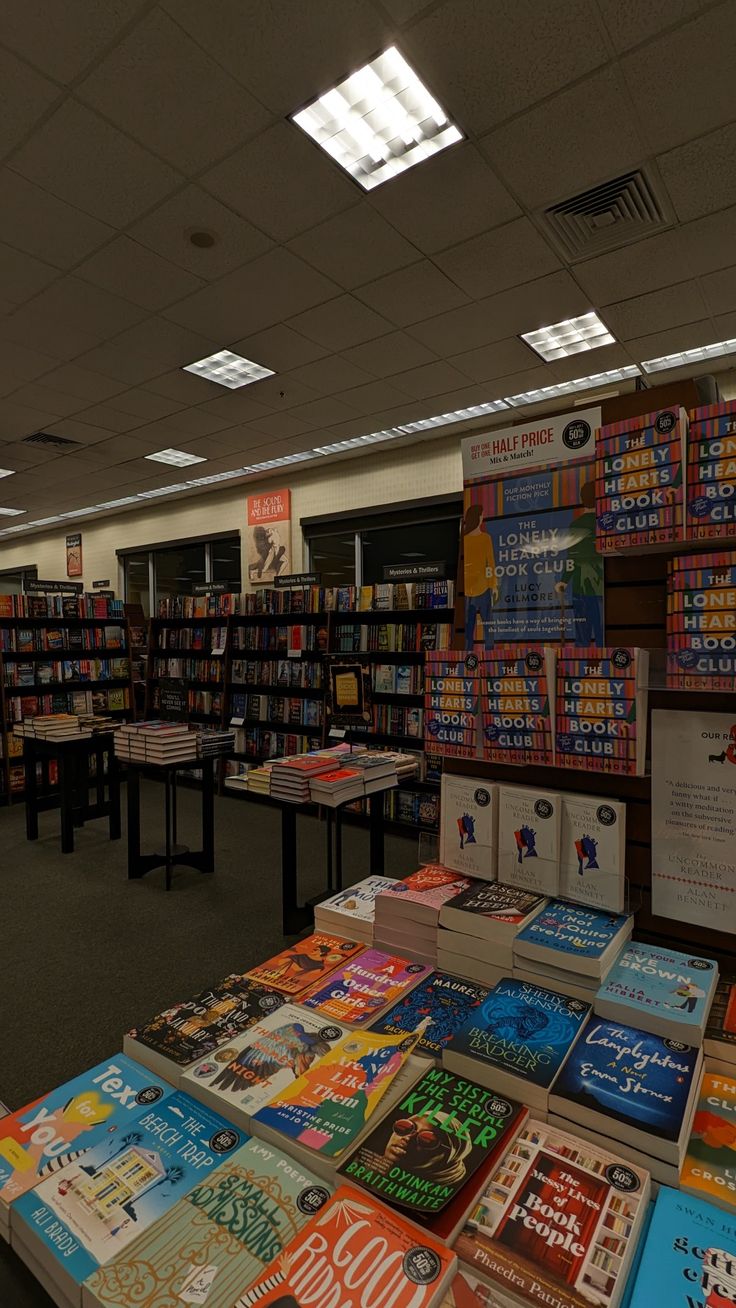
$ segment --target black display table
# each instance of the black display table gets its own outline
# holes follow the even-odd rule
[[[166,891],[170,890],[173,866],[177,865],[189,867],[207,875],[214,873],[214,766],[216,759],[211,757],[174,763],[157,764],[126,760],[128,776],[127,793],[128,879],[139,879],[155,868],[166,868]],[[177,772],[194,768],[201,770],[202,850],[190,851],[187,846],[177,844]],[[146,774],[164,781],[165,807],[165,847],[163,851],[141,854],[140,815],[140,774]]]
[[[109,839],[119,839],[121,833],[119,768],[114,752],[114,733],[106,732],[74,739],[58,740],[25,736],[23,753],[27,839],[33,841],[39,838],[38,816],[40,812],[60,809],[61,853],[72,853],[74,849],[74,828],[82,826],[87,821],[107,817],[109,821]],[[43,775],[48,783],[48,763],[53,760],[58,764],[58,788],[55,793],[39,792],[36,764],[41,763]],[[96,776],[90,778],[89,763],[93,758],[96,764]],[[96,797],[93,803],[88,802],[90,786],[95,787]]]

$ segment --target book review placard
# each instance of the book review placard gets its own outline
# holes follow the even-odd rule
[[[736,848],[733,834],[736,827],[736,714],[656,711],[652,715],[652,913],[723,932],[736,933]]]

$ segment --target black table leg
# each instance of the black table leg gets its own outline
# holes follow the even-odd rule
[[[384,806],[385,792],[378,791],[368,796],[369,814],[370,869],[371,874],[384,875],[385,864],[384,855]]]
[[[61,848],[62,853],[73,853],[74,849],[75,781],[75,770],[74,761],[65,751],[60,751],[58,764],[59,770],[60,804]]]
[[[119,840],[121,836],[120,772],[118,761],[114,752],[114,745],[109,745],[107,752],[107,771],[109,806],[109,840]]]
[[[127,791],[127,827],[128,849],[128,879],[142,876],[140,868],[140,775],[138,770],[134,765],[128,768]]]
[[[202,871],[209,874],[214,873],[214,758],[203,759],[202,777]]]
[[[37,804],[38,794],[36,764],[36,755],[32,739],[24,738],[24,781],[26,816],[26,834],[29,841],[37,840],[39,835],[38,822],[38,808]]]

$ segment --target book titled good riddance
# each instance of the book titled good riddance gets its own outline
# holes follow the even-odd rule
[[[483,778],[451,775],[444,773],[441,782],[440,813],[441,817],[440,836],[440,864],[471,877],[489,881],[496,880],[497,823],[498,789]]]
[[[626,814],[625,804],[612,800],[580,795],[564,794],[562,800],[560,851],[560,896],[594,908],[620,913],[625,907],[625,848]]]
[[[486,1000],[445,1047],[442,1058],[443,1066],[547,1112],[549,1093],[564,1062],[588,1019],[591,1005],[544,988],[505,977],[490,992]]]
[[[680,1187],[727,1210],[736,1217],[736,1078],[706,1072],[703,1078],[680,1178]]]
[[[155,1225],[91,1275],[83,1288],[83,1308],[160,1308],[163,1304],[205,1305],[209,1308],[230,1308],[243,1286],[252,1281],[329,1199],[330,1188],[281,1152],[251,1138],[174,1205]]]
[[[499,792],[498,881],[541,895],[557,895],[559,886],[559,864],[561,796],[555,793],[539,791],[531,788],[518,788],[502,785]]]
[[[650,1183],[648,1172],[630,1165],[612,1153],[538,1121],[528,1121],[499,1164],[454,1246],[463,1265],[501,1291],[501,1303],[560,1308],[618,1308],[646,1214]],[[648,1304],[669,1302],[658,1296]]]
[[[638,942],[631,942],[614,965],[595,996],[594,1006],[596,1014],[609,1020],[630,1023],[644,1030],[697,1046],[702,1042],[708,1012],[718,978],[717,964],[712,960],[700,958]]]

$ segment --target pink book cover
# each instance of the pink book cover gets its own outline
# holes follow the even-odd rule
[[[476,884],[471,878],[465,877],[439,864],[428,864],[387,890],[378,895],[376,901],[377,913],[382,900],[404,899],[410,902],[425,904],[440,909],[449,899]]]

